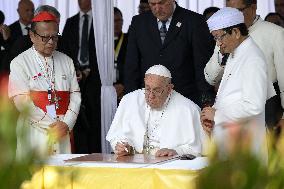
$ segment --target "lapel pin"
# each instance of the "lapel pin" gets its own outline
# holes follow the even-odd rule
[[[177,27],[181,27],[182,23],[178,22],[176,25]]]

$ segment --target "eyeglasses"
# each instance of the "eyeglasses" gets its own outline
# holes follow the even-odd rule
[[[47,43],[51,38],[53,42],[57,42],[60,35],[59,34],[51,36],[43,36],[39,34],[35,31],[32,32],[34,33],[40,37],[41,37],[42,41],[42,42]]]
[[[145,93],[148,97],[152,92],[152,95],[157,96],[157,97],[162,95],[164,93],[165,89],[155,89],[145,88]]]
[[[214,40],[217,42],[221,42],[223,39],[227,34],[227,32],[223,32],[225,33],[223,34],[222,35],[218,37],[216,36],[214,36]]]

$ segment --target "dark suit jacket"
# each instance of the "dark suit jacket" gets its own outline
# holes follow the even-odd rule
[[[122,42],[121,46],[117,59],[117,64],[119,72],[119,78],[117,82],[118,83],[119,83],[123,84],[124,82],[124,69],[126,54],[127,47],[128,35],[127,33],[124,33],[124,38]],[[115,41],[114,46],[116,49],[116,47],[118,43],[119,39],[116,41]]]
[[[175,10],[163,45],[162,45],[158,28],[157,19],[152,13],[151,11],[140,15],[134,16],[129,30],[128,43],[124,77],[125,75],[125,82],[126,92],[130,92],[143,86],[143,80],[146,70],[150,67],[157,64],[161,64],[167,67],[171,72],[173,77],[172,81],[175,86],[175,90],[179,92],[183,95],[189,98],[199,105],[201,105],[201,95],[204,94],[209,95],[212,101],[214,97],[213,89],[206,83],[203,70],[206,64],[213,53],[214,47],[214,42],[210,34],[206,23],[203,16],[191,11],[182,8],[177,5]]]
[[[0,52],[0,75],[3,72],[8,72],[9,70],[9,65],[6,60],[7,60],[8,54],[8,49],[7,51],[8,46],[6,41],[3,38],[2,34],[0,34],[0,49],[1,47]]]
[[[101,150],[100,142],[101,136],[100,137],[101,130],[100,125],[100,99],[101,83],[97,64],[95,44],[93,25],[91,26],[89,37],[89,67],[91,70],[90,75],[83,81],[79,83],[81,91],[82,99],[82,106],[76,125],[74,129],[74,135],[75,139],[76,153],[87,153],[100,152]],[[62,35],[62,41],[59,43],[61,44],[59,50],[63,52],[72,58],[74,62],[76,69],[81,69],[78,62],[79,42],[79,18],[80,14],[79,13],[74,16],[67,19]],[[88,146],[87,152],[84,145]]]
[[[63,30],[62,37],[61,46],[59,50],[71,57],[74,62],[75,66],[76,69],[80,69],[79,62],[78,64],[79,43],[79,13],[74,16],[70,18],[67,19],[65,26]],[[92,80],[93,84],[95,84],[100,86],[101,84],[98,69],[96,55],[95,43],[93,25],[92,25],[90,30],[89,39],[89,67],[91,70],[90,78],[86,78],[90,80]]]
[[[3,46],[5,47],[5,51],[2,51],[1,54],[1,61],[0,59],[1,64],[0,69],[6,72],[9,72],[9,68],[10,62],[11,61],[9,52],[12,46],[16,39],[24,35],[22,35],[21,27],[19,21],[17,21],[10,25],[9,26],[9,27],[11,31],[11,35],[8,40],[4,41],[1,34],[0,40],[1,46]]]
[[[15,21],[17,22],[12,23],[9,27],[11,31],[11,35],[10,39],[12,42],[13,43],[18,37],[23,36],[21,28],[19,21]]]

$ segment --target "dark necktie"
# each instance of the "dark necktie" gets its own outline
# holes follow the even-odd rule
[[[30,27],[26,26],[25,28],[27,31],[27,35],[29,35]]]
[[[162,25],[159,31],[160,31],[160,35],[162,44],[163,44],[166,36],[167,30],[166,24],[167,20],[165,21],[161,21],[162,23]]]
[[[82,64],[84,64],[88,61],[89,57],[89,49],[88,44],[89,46],[88,37],[88,15],[86,14],[82,17],[84,17],[83,27],[82,28],[81,43],[80,60]]]

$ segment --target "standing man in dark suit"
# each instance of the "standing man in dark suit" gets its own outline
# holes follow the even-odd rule
[[[214,97],[212,88],[206,82],[203,74],[203,70],[206,64],[213,52],[214,46],[214,42],[211,37],[206,23],[203,16],[180,7],[174,0],[148,0],[151,11],[140,15],[134,16],[129,30],[129,34],[125,70],[125,84],[126,92],[130,92],[143,86],[143,75],[148,68],[154,65],[159,64],[166,66],[171,72],[173,76],[173,83],[177,91],[183,95],[196,103],[200,106],[204,106],[207,103],[212,103]]]
[[[78,0],[80,11],[79,13],[72,17],[67,19],[62,35],[61,48],[60,50],[72,58],[75,65],[81,91],[82,100],[80,112],[74,130],[75,152],[78,153],[86,153],[101,152],[101,130],[100,99],[101,83],[97,64],[95,44],[91,5],[91,0]]]
[[[34,14],[34,5],[32,1],[30,0],[20,0],[18,4],[18,7],[17,11],[19,15],[19,20],[18,20],[13,23],[8,27],[8,32],[6,29],[5,33],[8,34],[6,38],[4,41],[6,53],[4,57],[2,59],[2,63],[1,63],[5,68],[5,70],[9,72],[10,62],[12,60],[9,52],[15,41],[19,38],[28,34],[30,27]]]
[[[19,20],[18,20],[9,26],[10,30],[11,30],[10,43],[15,41],[18,37],[26,35],[28,35],[28,31],[30,28],[31,23],[34,15],[34,5],[32,1],[30,0],[20,0],[18,4],[18,8],[17,11],[19,15]]]
[[[127,33],[123,33],[122,29],[123,23],[123,16],[121,11],[116,7],[114,7],[114,61],[115,75],[114,82],[114,86],[116,90],[118,99],[118,103],[124,94],[124,69],[126,53],[127,45],[127,41],[128,37]]]

